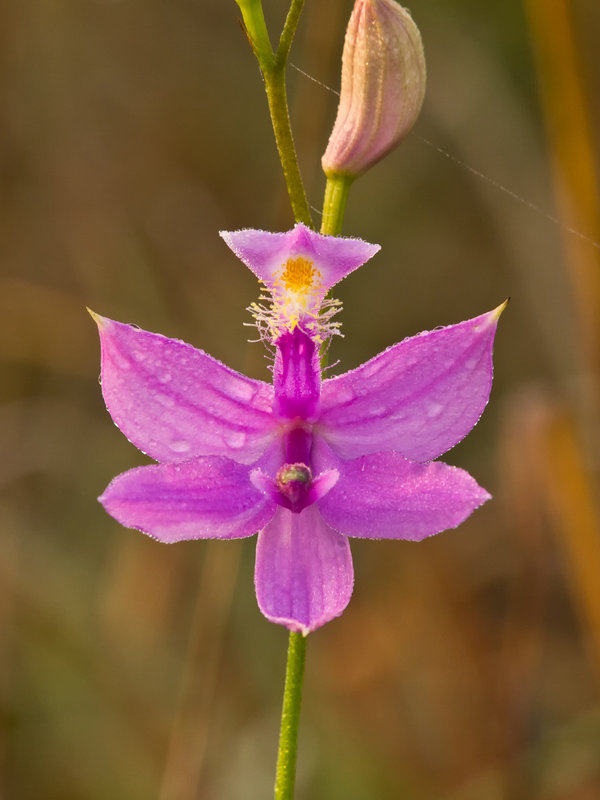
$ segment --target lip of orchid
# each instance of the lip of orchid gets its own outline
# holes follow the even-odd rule
[[[321,236],[299,225],[284,235],[249,230],[223,234],[225,241],[269,288],[270,313],[281,315],[269,334],[274,349],[273,386],[243,376],[190,345],[97,316],[102,349],[102,388],[107,408],[123,434],[159,463],[125,472],[111,482],[100,499],[107,511],[123,524],[167,542],[196,538],[242,538],[258,532],[255,580],[259,606],[266,618],[306,634],[342,613],[352,594],[353,570],[348,537],[421,539],[457,525],[490,497],[467,472],[434,460],[463,438],[479,420],[491,389],[493,339],[502,306],[479,317],[403,340],[353,371],[322,381],[318,351],[324,329],[311,326],[321,311],[315,309],[323,293],[373,255],[378,248],[363,241]]]
[[[293,333],[298,326],[318,345],[340,332],[340,324],[333,319],[341,309],[341,302],[326,295],[328,291],[351,272],[361,266],[381,248],[358,239],[327,236],[314,232],[300,222],[288,233],[273,233],[264,231],[244,230],[234,232],[222,231],[220,235],[237,256],[251,269],[259,280],[263,291],[258,301],[249,306],[261,340],[273,345],[285,333]]]

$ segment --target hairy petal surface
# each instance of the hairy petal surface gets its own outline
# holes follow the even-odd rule
[[[102,352],[102,391],[107,408],[117,426],[133,444],[152,458],[161,462],[180,462],[199,456],[214,455],[228,457],[246,465],[255,461],[276,435],[277,424],[272,415],[273,389],[268,384],[248,378],[230,369],[212,357],[188,344],[94,315],[99,329]]]
[[[342,613],[350,599],[353,586],[353,569],[349,543],[346,537],[336,532],[322,520],[316,504],[306,507],[299,515],[279,506],[270,523],[259,533],[256,555],[255,578],[256,593],[260,610],[269,620],[306,635]]]
[[[326,446],[318,442],[314,446],[314,462],[317,469],[334,466],[339,471],[339,480],[319,502],[319,508],[325,522],[348,536],[378,539],[404,539],[418,541],[447,529],[456,527],[491,496],[465,471],[437,461],[425,464],[407,460],[395,452],[382,452],[347,461],[336,459]]]
[[[319,432],[343,459],[385,450],[394,450],[413,460],[424,461],[436,458],[459,442],[475,425],[488,401],[492,382],[492,349],[498,318],[505,304],[491,312],[461,323],[411,337],[388,349],[354,370],[325,381],[322,386]]]
[[[333,286],[372,257],[380,249],[380,245],[374,245],[358,239],[336,237],[319,234],[299,223],[291,230],[284,233],[276,233],[247,229],[233,232],[223,231],[219,234],[235,254],[267,286],[272,286],[275,274],[288,259],[302,256],[312,261],[321,274],[323,281],[323,295]]]
[[[118,476],[112,481],[99,499],[108,513],[125,526],[138,529],[163,542],[168,543],[190,539],[219,538],[223,539],[247,537],[264,527],[272,517],[277,506],[249,482],[249,468],[225,458],[209,457],[194,459],[184,463],[151,465],[133,469]]]

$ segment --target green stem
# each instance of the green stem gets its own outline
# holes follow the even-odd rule
[[[276,143],[294,216],[296,222],[302,222],[312,229],[313,225],[310,209],[306,197],[297,159],[290,123],[287,101],[285,79],[285,68],[278,67],[264,72],[265,85]]]
[[[263,13],[261,0],[236,0],[242,12],[246,31],[264,78],[269,108],[277,147],[295,220],[313,228],[312,217],[305,193],[294,144],[288,110],[286,83],[286,70],[287,60],[299,19],[305,0],[292,0],[276,53],[274,53],[269,39]]]
[[[275,58],[269,37],[263,12],[261,0],[236,0],[242,14],[246,33],[258,62],[262,72],[273,64]]]
[[[298,23],[304,4],[305,0],[292,0],[280,38],[276,58],[283,66],[286,63]]]
[[[302,633],[290,632],[287,661],[278,755],[274,796],[275,800],[293,800],[294,793],[298,732],[306,651],[306,638]]]
[[[327,177],[323,208],[323,212],[321,230],[322,234],[332,235],[336,236],[341,234],[343,219],[350,187],[355,177],[341,174],[335,174]]]

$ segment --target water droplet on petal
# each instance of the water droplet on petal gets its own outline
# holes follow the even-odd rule
[[[232,382],[228,387],[228,394],[235,399],[244,402],[249,402],[255,394],[254,389],[252,385],[240,380],[241,381]]]
[[[234,449],[239,449],[243,447],[246,441],[246,434],[242,431],[227,431],[223,436],[224,442],[230,447]]]
[[[185,440],[176,440],[171,442],[169,446],[172,451],[176,453],[181,454],[188,452],[190,449],[190,443]]]
[[[168,408],[172,408],[175,404],[175,400],[172,396],[161,393],[157,393],[155,396],[157,401],[164,406]]]
[[[433,401],[428,404],[426,409],[426,413],[429,418],[433,418],[439,416],[439,415],[443,409],[443,405],[441,403],[433,402]]]
[[[337,403],[341,404],[348,403],[355,399],[355,394],[353,390],[350,386],[341,384],[335,384],[335,399]]]

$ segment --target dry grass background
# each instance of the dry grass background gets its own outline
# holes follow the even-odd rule
[[[287,634],[260,617],[252,590],[253,542],[162,544],[116,526],[95,501],[111,476],[144,460],[112,425],[100,399],[97,337],[85,308],[189,341],[255,378],[267,376],[261,346],[246,344],[245,308],[256,296],[256,283],[220,241],[216,231],[247,226],[286,230],[291,220],[271,137],[260,76],[239,28],[234,0],[19,0],[0,9],[0,366],[0,538],[0,796],[5,800],[256,800],[270,796]],[[419,544],[355,542],[356,591],[344,616],[310,637],[300,747],[298,800],[593,800],[600,796],[600,533],[598,518],[599,247],[565,230],[569,226],[600,242],[598,191],[600,64],[600,6],[593,0],[453,0],[414,0],[411,9],[425,40],[430,82],[422,118],[400,149],[354,185],[344,231],[383,244],[381,255],[341,286],[346,337],[334,350],[347,369],[411,333],[479,314],[511,296],[497,339],[495,385],[490,406],[472,435],[446,458],[470,470],[496,498],[457,530]],[[335,95],[290,69],[291,108],[310,201],[318,209],[324,188],[318,164],[335,114]],[[309,1],[292,54],[292,63],[335,89],[349,0]],[[561,220],[558,225],[497,187],[495,181]],[[285,9],[282,0],[264,3],[275,31]]]

